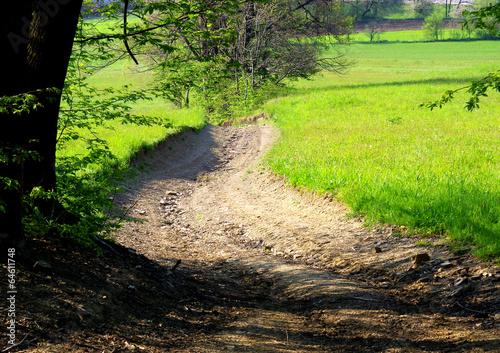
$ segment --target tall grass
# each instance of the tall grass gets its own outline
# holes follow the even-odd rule
[[[313,81],[299,81],[290,95],[267,104],[266,109],[276,120],[282,136],[268,158],[268,163],[277,174],[285,175],[290,183],[321,192],[331,192],[348,204],[354,212],[374,221],[402,225],[421,233],[446,233],[455,243],[472,245],[479,256],[500,256],[500,98],[494,94],[483,102],[480,111],[468,112],[463,107],[464,95],[458,96],[455,101],[439,110],[430,111],[419,107],[421,102],[438,99],[445,90],[461,87],[497,68],[500,62],[493,53],[500,50],[500,42],[484,42],[361,44],[353,45],[351,53],[358,62],[346,76],[325,75]]]

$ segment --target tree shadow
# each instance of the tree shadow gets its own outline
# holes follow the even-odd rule
[[[172,272],[173,259],[169,259],[162,265],[122,245],[109,243],[100,255],[68,239],[29,239],[29,252],[20,254],[18,270],[18,308],[17,337],[30,336],[25,344],[18,346],[24,351],[38,346],[59,349],[71,347],[72,351],[107,352],[138,349],[154,352],[177,350],[193,352],[228,350],[234,352],[281,352],[286,351],[309,352],[386,352],[392,349],[413,352],[441,352],[481,350],[485,352],[496,352],[500,342],[494,328],[482,331],[474,326],[486,320],[456,320],[451,313],[422,313],[417,306],[401,302],[370,287],[334,274],[301,265],[275,261],[266,255],[250,260],[234,260],[222,262],[185,261]],[[43,259],[49,267],[33,266]]]

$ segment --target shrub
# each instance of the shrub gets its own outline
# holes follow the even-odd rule
[[[375,42],[380,40],[380,36],[383,31],[382,30],[376,23],[370,23],[366,25],[365,26],[365,35],[369,38],[370,42]]]
[[[425,37],[432,40],[439,40],[442,36],[443,28],[444,26],[443,22],[443,18],[437,13],[433,13],[433,14],[425,18],[423,27],[422,28],[424,31]]]

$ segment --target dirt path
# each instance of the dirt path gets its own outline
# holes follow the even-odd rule
[[[346,220],[347,209],[333,201],[288,187],[261,166],[261,157],[276,138],[276,132],[269,124],[244,128],[207,127],[199,133],[187,133],[168,143],[151,158],[144,158],[146,172],[126,187],[131,191],[118,202],[130,209],[134,217],[147,222],[127,225],[117,236],[118,241],[164,266],[173,266],[177,259],[182,261],[176,271],[181,274],[195,270],[208,278],[234,301],[234,306],[217,322],[218,328],[206,333],[192,333],[174,352],[430,352],[500,352],[500,303],[498,295],[498,268],[477,261],[469,256],[451,253],[443,244],[432,247],[417,246],[411,237],[396,237],[394,228],[370,229],[363,227],[361,220]],[[423,262],[413,257],[421,253]]]

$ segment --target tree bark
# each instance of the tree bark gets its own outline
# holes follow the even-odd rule
[[[35,160],[29,159],[0,163],[0,176],[12,178],[19,183],[19,190],[15,191],[0,189],[0,197],[6,206],[6,213],[0,213],[0,241],[13,244],[18,243],[23,239],[21,223],[23,208],[23,195],[29,194],[34,187],[40,186],[47,190],[53,190],[56,186],[55,159],[58,114],[62,90],[69,62],[74,37],[83,0],[17,0],[5,2],[0,17],[0,96],[17,96],[29,93],[34,95],[42,106],[37,109],[24,110],[21,114],[6,113],[0,114],[0,148],[8,152],[15,148],[20,148],[36,152],[39,157]]]

